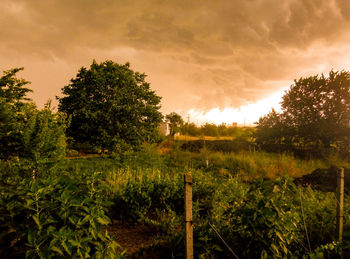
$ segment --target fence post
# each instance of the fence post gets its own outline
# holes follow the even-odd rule
[[[192,210],[192,176],[190,173],[186,173],[184,176],[185,190],[185,214],[186,234],[186,258],[189,259],[193,259],[193,231]]]
[[[337,220],[336,229],[338,237],[339,242],[342,242],[343,234],[343,216],[344,196],[344,168],[339,168],[341,169],[337,171],[337,189],[336,193],[337,203]]]

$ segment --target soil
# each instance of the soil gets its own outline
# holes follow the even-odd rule
[[[163,247],[159,241],[159,236],[155,233],[153,228],[141,224],[133,225],[126,223],[120,221],[114,220],[112,225],[108,227],[108,231],[115,239],[122,248],[122,250],[126,250],[126,255],[128,258],[149,259],[168,258],[169,250]]]
[[[123,249],[127,250],[127,254],[132,254],[139,250],[139,249],[151,246],[155,240],[156,236],[154,236],[150,233],[150,229],[143,225],[132,225],[118,221],[113,221],[112,225],[108,227],[108,231],[114,236],[117,242],[121,245]]]
[[[327,169],[317,169],[310,174],[304,176],[299,178],[296,178],[294,181],[295,184],[301,186],[310,186],[315,189],[328,192],[334,192],[336,191],[337,183],[337,173],[340,169],[336,167],[333,166]],[[350,169],[346,168],[344,168],[344,190],[346,193],[350,193]]]

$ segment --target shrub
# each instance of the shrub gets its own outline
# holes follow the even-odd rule
[[[96,188],[94,179],[87,179],[86,184],[66,175],[49,177],[45,179],[29,180],[25,179],[19,180],[7,178],[3,183],[0,195],[0,225],[3,233],[0,238],[0,244],[5,244],[3,253],[9,256],[14,254],[34,258],[64,257],[79,258],[86,258],[92,256],[99,258],[121,258],[124,254],[119,250],[119,246],[104,230],[104,226],[110,223],[110,219],[106,216],[107,204],[100,193]]]

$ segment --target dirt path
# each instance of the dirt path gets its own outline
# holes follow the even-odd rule
[[[113,221],[112,225],[108,227],[108,230],[111,234],[121,246],[123,249],[127,250],[127,255],[133,255],[138,251],[142,249],[147,248],[153,245],[157,239],[157,237],[152,231],[149,227],[142,225],[131,225],[117,221]]]

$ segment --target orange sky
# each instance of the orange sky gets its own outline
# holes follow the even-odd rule
[[[133,70],[146,73],[151,86],[162,97],[162,110],[164,114],[175,111],[187,118],[188,113],[193,122],[235,122],[251,124],[272,107],[277,107],[284,90],[297,78],[340,69],[350,70],[350,1],[346,0],[236,0],[209,0],[177,1],[147,0],[140,1],[122,0],[2,0],[0,7],[0,70],[24,66],[21,76],[32,82],[31,87],[35,91],[31,96],[40,108],[49,99],[54,99],[82,66],[89,66],[94,58],[98,61],[110,59],[118,63],[130,62]]]

